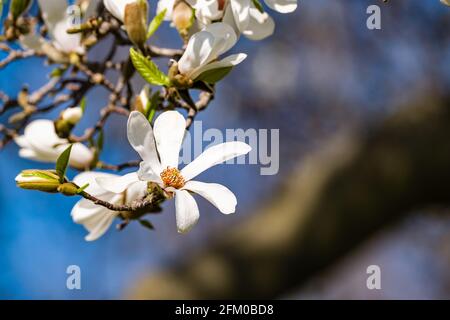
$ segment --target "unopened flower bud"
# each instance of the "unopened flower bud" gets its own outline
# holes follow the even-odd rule
[[[81,107],[76,107],[72,108],[69,108],[65,110],[61,113],[61,119],[65,121],[72,125],[76,125],[80,120],[82,118],[83,112]]]
[[[135,109],[145,115],[148,113],[149,101],[150,91],[148,86],[145,86],[137,97],[135,101]]]
[[[141,48],[146,41],[147,37],[147,21],[148,7],[147,0],[140,0],[126,5],[125,9],[124,24],[130,40],[137,46]]]
[[[54,193],[58,192],[58,188],[60,185],[59,177],[55,171],[49,170],[25,170],[18,174],[15,179],[17,186],[23,189],[43,191],[44,192]]]
[[[173,10],[172,19],[173,23],[181,36],[186,36],[193,23],[194,19],[194,12],[192,8],[184,1],[180,1],[180,2],[176,4]]]
[[[57,189],[58,192],[67,196],[74,196],[78,194],[79,188],[78,186],[73,183],[69,182],[66,183],[62,184],[61,183]]]

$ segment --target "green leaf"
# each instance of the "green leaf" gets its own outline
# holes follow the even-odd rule
[[[68,166],[72,145],[70,145],[58,158],[56,162],[56,171],[59,177],[61,183],[63,183],[65,178],[66,171]]]
[[[157,30],[160,26],[164,20],[165,15],[167,11],[167,9],[164,9],[164,10],[154,17],[152,21],[150,22],[147,33],[147,39],[149,39]]]
[[[155,229],[152,223],[147,220],[143,220],[141,219],[139,220],[138,220],[141,225],[148,229],[153,230]]]
[[[210,84],[213,84],[221,80],[230,73],[233,67],[222,67],[224,68],[219,68],[206,71],[196,78],[196,80],[203,81]]]
[[[87,105],[86,98],[87,97],[83,97],[80,103],[80,107],[82,111],[83,115],[85,113],[86,105]]]
[[[78,189],[77,192],[77,194],[81,194],[88,186],[89,188],[89,183],[86,184]]]
[[[171,84],[169,77],[161,71],[159,69],[153,62],[145,57],[140,53],[131,47],[130,52],[131,59],[134,66],[141,76],[149,83],[155,85],[168,86],[172,85]]]
[[[264,13],[264,10],[262,5],[260,1],[258,0],[252,0],[253,5],[257,8],[259,12]]]
[[[154,93],[148,103],[149,103],[147,114],[147,118],[149,122],[153,122],[152,121],[155,115],[159,102],[160,98],[160,94],[158,90],[157,92]]]

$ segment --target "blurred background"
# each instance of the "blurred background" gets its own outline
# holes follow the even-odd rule
[[[50,167],[45,164],[35,163],[18,157],[18,147],[10,143],[0,154],[0,299],[115,299],[127,297],[151,298],[161,287],[148,285],[162,272],[183,271],[183,266],[209,250],[212,242],[249,236],[255,229],[245,229],[247,221],[255,221],[278,195],[285,184],[299,177],[296,173],[307,158],[329,145],[342,132],[357,132],[363,136],[401,110],[420,101],[445,93],[450,83],[449,8],[434,0],[393,1],[387,4],[374,0],[301,0],[296,12],[284,15],[270,12],[276,23],[275,35],[257,43],[242,37],[232,52],[245,52],[250,56],[218,85],[216,99],[197,119],[203,121],[203,128],[253,128],[280,129],[280,172],[274,176],[260,176],[260,165],[225,165],[216,167],[201,175],[202,181],[223,183],[236,193],[238,200],[237,214],[230,216],[221,215],[211,204],[196,196],[202,214],[198,225],[187,235],[177,235],[173,201],[164,204],[164,214],[150,218],[157,230],[151,232],[134,222],[120,233],[111,228],[107,234],[94,243],[84,242],[85,230],[71,221],[70,212],[77,199],[16,189],[14,178],[22,169]],[[450,219],[443,208],[438,213],[427,210],[413,210],[397,223],[378,228],[354,247],[311,272],[289,286],[268,292],[267,296],[278,298],[421,299],[450,298]],[[42,60],[33,58],[15,63],[0,71],[0,89],[12,97],[26,82],[32,91],[45,83],[50,67],[44,66]],[[112,164],[138,158],[126,141],[125,120],[116,116],[106,127],[104,160]],[[309,253],[303,257],[300,252],[290,265],[286,255],[295,251],[277,252],[285,267],[263,275],[269,287],[283,273],[297,275],[304,272],[297,264],[314,266]],[[78,133],[94,122],[107,97],[106,91],[98,90],[88,96],[87,115],[77,127]],[[175,31],[166,24],[158,32],[155,42],[168,47],[179,47],[181,43]],[[82,291],[66,289],[66,268],[70,265],[80,265]],[[382,290],[368,290],[366,268],[370,265],[379,265],[382,272]],[[381,30],[368,30],[366,8],[372,4],[381,6]],[[259,234],[271,233],[277,225],[263,224]],[[328,254],[337,243],[329,242],[323,252],[315,252],[317,256]],[[202,281],[213,282],[223,277],[212,272],[210,280],[206,272]],[[91,53],[93,59],[101,57],[103,50],[100,46]],[[280,207],[277,213],[281,222],[288,209]],[[188,279],[183,278],[184,283],[175,283],[173,287],[188,288]],[[254,270],[242,263],[242,271]],[[153,13],[157,4],[151,0],[150,4]],[[140,79],[135,79],[136,88],[141,85]],[[48,117],[57,118],[58,110]],[[292,207],[297,207],[293,196]]]

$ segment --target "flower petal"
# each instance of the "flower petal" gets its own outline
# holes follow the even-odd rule
[[[206,183],[195,181],[188,181],[183,188],[184,189],[191,191],[200,195],[206,199],[219,209],[223,214],[229,214],[234,213],[237,204],[237,200],[235,194],[226,187],[220,184],[210,183]]]
[[[235,45],[237,41],[237,37],[235,32],[232,27],[225,23],[217,22],[219,23],[214,23],[206,26],[202,31],[208,32],[213,35],[214,38],[213,51],[209,61],[215,59],[222,54],[229,50]]]
[[[129,4],[134,2],[137,0],[103,0],[103,2],[106,8],[111,14],[122,22],[124,21],[125,11],[125,6]]]
[[[265,3],[272,9],[277,11],[281,13],[289,13],[295,11],[297,7],[297,0],[265,0]]]
[[[185,119],[178,111],[166,111],[159,116],[155,121],[154,126],[154,134],[158,151],[161,161],[161,166],[164,170],[168,167],[177,168],[179,160],[179,155],[185,132],[186,124]]]
[[[211,54],[214,42],[214,38],[212,34],[208,32],[204,31],[199,32],[194,34],[190,39],[184,53],[178,62],[178,66],[180,73],[184,74],[189,76],[190,72],[203,65],[207,63],[210,59]]]
[[[158,158],[154,135],[152,128],[149,122],[143,114],[137,111],[132,111],[128,119],[127,132],[129,142],[134,149],[138,152],[142,159],[149,164],[154,172],[161,172],[161,167],[160,162]]]
[[[139,182],[132,184],[126,191],[126,200],[128,203],[136,200],[140,198],[144,197],[145,194],[147,190],[147,182],[145,181],[139,181]]]
[[[266,12],[262,13],[256,8],[250,8],[250,20],[249,24],[243,33],[246,37],[252,40],[261,40],[273,34],[274,33],[275,25],[274,21]]]
[[[182,169],[181,173],[185,180],[188,181],[192,179],[198,175],[211,167],[221,163],[225,162],[238,156],[247,154],[251,151],[251,147],[247,144],[242,142],[238,142],[229,142],[210,147],[192,162]]]
[[[195,79],[203,73],[210,70],[221,68],[232,67],[240,63],[245,59],[246,59],[247,55],[243,53],[239,53],[241,54],[237,54],[231,55],[219,61],[213,62],[206,65],[195,70],[196,71],[191,74],[192,79]]]
[[[99,186],[108,191],[118,194],[123,192],[134,183],[139,181],[137,173],[133,172],[119,177],[102,177],[96,178],[96,181]]]
[[[97,197],[104,195],[111,193],[110,192],[102,188],[96,181],[97,178],[115,178],[119,177],[118,175],[101,172],[86,171],[81,173],[74,177],[73,182],[80,187],[82,187],[89,183],[89,186],[85,190],[85,191]]]
[[[185,233],[189,231],[197,222],[199,218],[199,210],[196,202],[194,198],[190,195],[188,191],[184,190],[176,190],[175,193],[176,218],[177,228],[179,233]]]
[[[249,23],[250,15],[249,17],[250,0],[230,0],[230,3],[229,8],[232,12],[234,17],[235,22],[238,28],[241,32],[246,29]]]
[[[152,168],[150,164],[144,161],[140,163],[140,167],[137,173],[140,180],[145,181],[154,182],[159,184],[162,185],[162,181],[160,175],[160,171],[159,173],[155,173]]]

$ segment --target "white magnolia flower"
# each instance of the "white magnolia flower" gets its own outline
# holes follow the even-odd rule
[[[191,180],[211,167],[250,152],[251,147],[244,142],[230,142],[217,145],[208,149],[192,162],[178,171],[179,154],[185,132],[185,119],[178,111],[168,111],[161,114],[156,120],[153,129],[145,117],[139,112],[132,112],[128,121],[128,138],[131,145],[139,154],[143,160],[137,173],[131,173],[118,178],[98,178],[97,182],[103,188],[115,194],[119,194],[139,181],[147,181],[157,183],[169,194],[175,196],[176,218],[178,231],[182,233],[189,231],[199,219],[199,209],[190,192],[196,193],[202,196],[214,205],[224,214],[234,213],[237,202],[235,195],[227,188],[221,184],[199,182]]]
[[[190,5],[195,9],[196,17],[200,25],[204,26],[221,19],[224,22],[233,26],[237,34],[242,34],[252,40],[261,40],[273,34],[275,26],[273,19],[265,12],[261,12],[256,7],[253,0],[187,0]],[[293,11],[297,8],[297,0],[265,0],[266,4],[271,8],[281,13],[289,13]]]
[[[104,234],[111,225],[113,221],[120,213],[94,204],[90,200],[82,199],[76,204],[72,210],[71,215],[74,222],[82,225],[90,232],[85,238],[86,241],[92,241],[96,240]],[[84,190],[99,199],[115,204],[121,204],[126,201],[131,202],[139,198],[144,196],[147,188],[147,182],[140,182],[136,183],[125,191],[119,194],[113,193],[103,189],[95,182],[96,178],[114,178],[119,176],[111,174],[95,172],[85,172],[78,175],[74,178],[74,183],[81,187],[89,183],[89,186]]]
[[[32,122],[26,127],[22,136],[19,136],[14,139],[21,149],[20,148],[19,154],[21,157],[38,161],[54,163],[62,152],[68,148],[69,144],[67,140],[59,138],[55,132],[54,123],[50,120],[40,119]],[[92,151],[84,145],[80,143],[74,143],[72,149],[69,164],[74,167],[82,169],[89,167],[94,157],[94,155]]]
[[[138,0],[103,0],[103,2],[106,8],[111,14],[122,22],[124,22],[125,16],[125,9],[128,4],[136,2]]]
[[[178,62],[178,68],[180,73],[194,80],[203,73],[207,71],[219,68],[232,67],[243,61],[248,56],[242,53],[231,55],[217,62],[218,57],[233,47],[237,41],[237,37],[232,27],[224,23],[215,23],[207,26],[201,31],[193,35],[190,39],[186,48],[185,52]]]
[[[72,21],[75,19],[67,13],[68,5],[65,0],[56,1],[52,0],[38,0],[44,21],[51,39],[51,45],[56,49],[61,52],[68,54],[73,52],[82,54],[85,51],[81,45],[81,34],[68,34],[67,30],[73,27]],[[31,33],[20,38],[22,46],[37,51],[44,51],[48,42],[37,34],[35,33]]]

